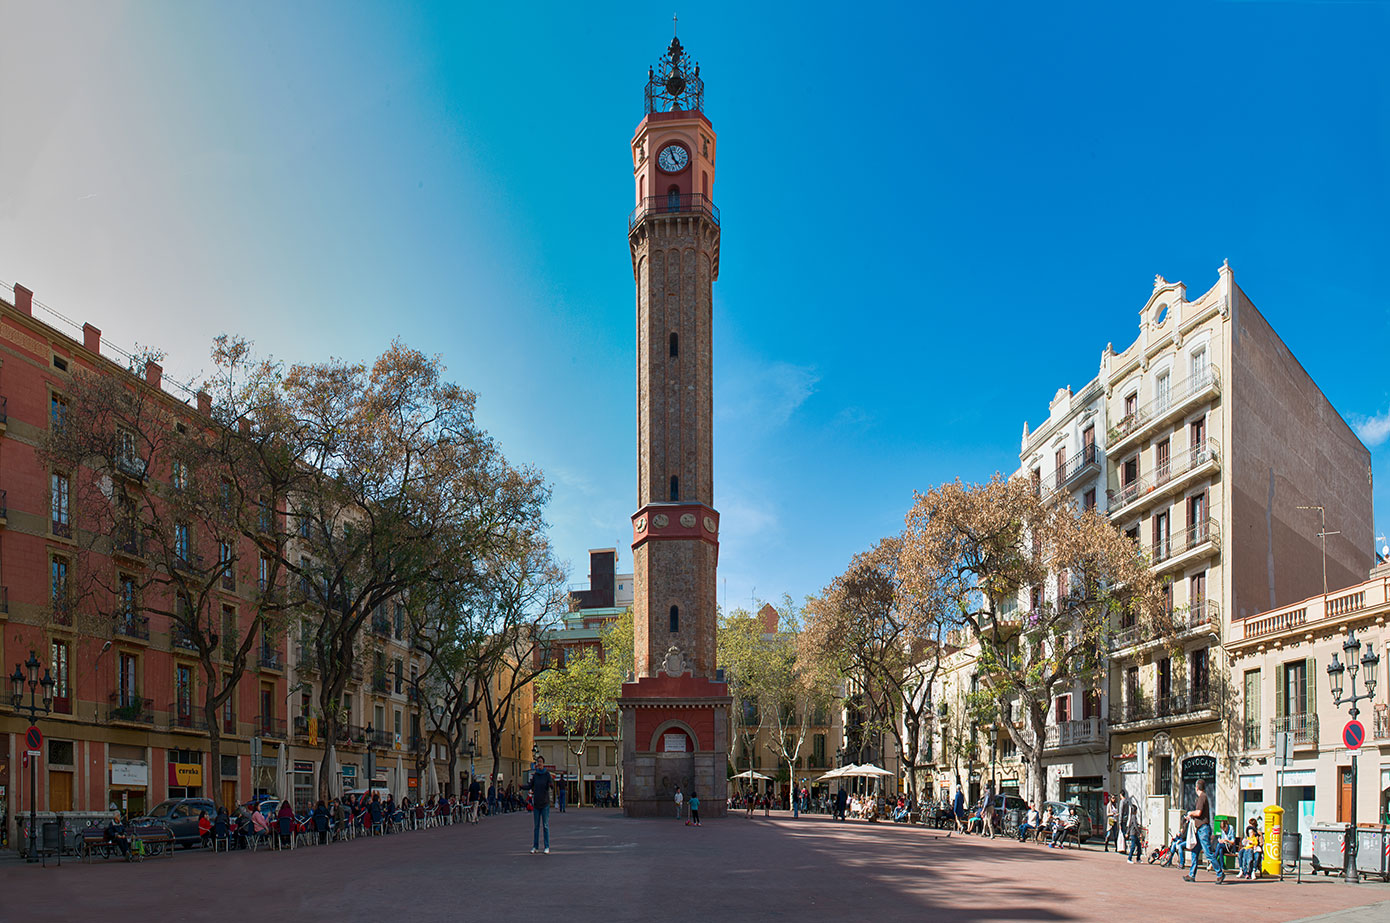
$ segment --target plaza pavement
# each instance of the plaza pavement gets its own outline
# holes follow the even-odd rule
[[[1390,921],[1390,884],[1349,886],[1333,879],[1214,883],[1206,871],[1198,884],[1184,883],[1176,869],[1130,865],[1096,848],[1060,851],[1000,838],[993,841],[889,824],[833,823],[823,816],[751,818],[738,814],[694,828],[669,820],[627,820],[613,810],[573,809],[551,814],[552,854],[530,856],[532,816],[523,812],[445,828],[292,851],[218,854],[193,850],[138,864],[64,862],[61,869],[9,863],[0,868],[0,920],[207,921],[243,920],[309,923],[316,921],[551,921],[569,923],[668,920],[864,920],[1035,921],[1296,920],[1326,914],[1328,923]]]

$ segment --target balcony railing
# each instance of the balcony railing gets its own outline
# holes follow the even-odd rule
[[[1064,461],[1060,466],[1056,466],[1050,476],[1040,481],[1040,494],[1045,497],[1050,497],[1065,489],[1069,485],[1081,478],[1083,474],[1098,471],[1105,454],[1092,444],[1083,447],[1079,452]]]
[[[1142,699],[1128,702],[1112,707],[1111,724],[1122,724],[1197,716],[1213,709],[1219,704],[1220,694],[1218,687],[1204,687],[1189,692],[1160,696],[1151,701]]]
[[[1063,721],[1046,729],[1045,748],[1062,748],[1107,743],[1107,722],[1098,716],[1076,720]]]
[[[1255,721],[1249,721],[1244,724],[1243,732],[1244,749],[1251,750],[1259,749],[1261,745],[1261,725]]]
[[[8,588],[4,586],[0,586],[0,613],[8,614],[9,610],[8,597]]]
[[[181,624],[175,624],[171,629],[171,645],[175,648],[192,651],[196,651],[198,647],[192,631],[187,627]]]
[[[386,693],[388,690],[388,678],[383,672],[382,674],[374,674],[372,678],[371,687],[372,691],[378,693]]]
[[[1191,480],[1189,476],[1220,467],[1220,448],[1217,440],[1209,438],[1205,442],[1180,451],[1166,463],[1157,466],[1151,475],[1138,477],[1116,489],[1107,491],[1108,515],[1114,519],[1132,511],[1131,507],[1137,504],[1147,505],[1180,490]]]
[[[390,638],[392,629],[390,620],[387,618],[372,617],[370,624],[370,632],[374,635],[383,638]]]
[[[1213,518],[1207,518],[1175,533],[1164,540],[1153,543],[1150,547],[1152,563],[1156,565],[1175,559],[1189,552],[1195,551],[1206,546],[1210,543],[1220,541],[1220,528],[1219,521]]]
[[[108,711],[108,721],[115,722],[136,723],[146,725],[154,725],[152,699],[113,693],[110,698],[111,705]]]
[[[384,730],[378,730],[374,729],[370,736],[370,743],[373,748],[384,749],[390,748],[393,744],[393,736],[391,732]]]
[[[184,730],[198,732],[207,731],[207,722],[203,715],[194,711],[191,707],[180,706],[179,703],[170,703],[167,709],[170,715],[170,728],[174,730]]]
[[[293,737],[306,740],[309,736],[309,719],[305,716],[295,716],[292,721]]]
[[[122,537],[113,538],[113,554],[119,557],[127,558],[142,559],[145,553],[143,541],[139,535],[128,534]]]
[[[1242,626],[1242,641],[1293,630],[1304,631],[1307,624],[1324,620],[1342,618],[1372,607],[1381,606],[1390,601],[1390,580],[1378,580],[1326,596],[1319,595],[1245,621]]]
[[[1132,413],[1120,419],[1108,432],[1107,446],[1113,457],[1122,444],[1127,444],[1171,416],[1180,413],[1188,404],[1210,392],[1220,393],[1221,385],[1219,370],[1215,365],[1207,365],[1204,369],[1151,400]]]
[[[1174,611],[1171,616],[1173,631],[1179,634],[1220,626],[1219,606],[1215,600],[1205,599]],[[1144,641],[1158,643],[1163,640],[1162,633],[1153,626],[1135,622],[1131,624],[1122,624],[1111,637],[1110,648],[1115,650],[1131,646]]]
[[[1298,746],[1316,746],[1318,742],[1318,717],[1316,713],[1301,713],[1271,718],[1271,732],[1273,736],[1283,732],[1292,732],[1294,744]]]
[[[645,198],[629,215],[629,231],[646,218],[652,216],[672,216],[684,214],[701,214],[707,216],[717,227],[720,223],[719,210],[706,195],[698,194],[670,194]]]
[[[260,736],[282,739],[286,737],[287,724],[285,720],[267,716],[257,716],[257,729]]]
[[[283,658],[282,654],[278,649],[266,645],[262,645],[259,650],[259,663],[261,667],[267,669],[280,670],[284,670]]]
[[[71,538],[72,534],[71,523],[65,519],[56,519],[51,521],[50,528],[53,535],[65,538]]]
[[[117,616],[114,628],[116,634],[129,638],[140,640],[149,640],[149,618],[145,616],[130,615]]]

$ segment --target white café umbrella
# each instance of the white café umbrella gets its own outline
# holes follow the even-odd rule
[[[281,759],[279,763],[279,769],[277,781],[279,796],[282,801],[290,801],[290,788],[289,757],[287,744],[281,743],[280,748]]]
[[[323,771],[327,773],[327,786],[330,798],[340,797],[339,784],[339,769],[335,746],[330,742],[327,751],[326,769]]]
[[[438,777],[436,765],[433,757],[427,760],[429,769],[427,782],[428,786],[426,797],[433,797],[438,795],[440,787]]]
[[[748,770],[731,777],[734,779],[755,780],[766,780],[770,781],[771,777],[756,771]]]
[[[406,790],[407,776],[404,766],[402,753],[398,750],[397,763],[395,769],[395,781],[393,785],[393,792],[399,797],[409,793]]]

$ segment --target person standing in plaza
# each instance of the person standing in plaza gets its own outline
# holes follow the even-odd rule
[[[682,819],[683,815],[683,796],[681,788],[678,784],[675,788],[674,798],[675,806],[675,814],[678,821]]]
[[[541,833],[544,829],[544,854],[550,854],[548,820],[550,801],[550,790],[552,783],[552,776],[538,759],[532,765],[532,772],[528,787],[532,796],[534,821],[532,854],[536,853],[541,846]]]
[[[987,785],[981,811],[982,833],[987,833],[991,840],[995,835],[994,823],[995,803],[995,781],[991,778]]]
[[[1193,849],[1190,871],[1183,876],[1185,881],[1195,882],[1197,869],[1203,853],[1216,873],[1216,884],[1224,884],[1225,873],[1215,852],[1212,840],[1211,813],[1210,803],[1206,790],[1206,781],[1199,778],[1196,782],[1197,793],[1195,806],[1187,815],[1196,826],[1197,847]]]
[[[1119,837],[1119,810],[1116,798],[1106,795],[1106,812],[1107,826],[1103,852],[1109,852],[1113,841],[1116,851],[1120,852]]]
[[[558,777],[556,788],[556,803],[559,813],[565,813],[566,809],[567,787],[567,782],[564,773],[560,773]]]
[[[691,817],[690,824],[694,826],[700,826],[699,811],[699,798],[697,792],[693,790],[689,800],[689,806]]]

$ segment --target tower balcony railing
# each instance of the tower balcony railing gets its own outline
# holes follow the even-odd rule
[[[707,216],[717,227],[720,222],[719,211],[710,198],[702,194],[669,194],[644,198],[629,215],[629,231],[633,230],[638,224],[648,217],[655,216],[674,216],[686,214],[701,214]]]

